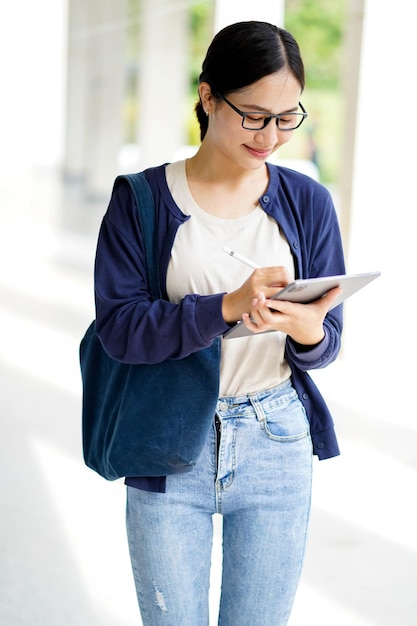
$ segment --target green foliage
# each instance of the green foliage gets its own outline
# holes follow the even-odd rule
[[[347,0],[286,0],[285,9],[285,27],[292,33],[299,43],[306,68],[307,86],[314,88],[337,88],[340,80],[341,51],[343,36],[344,21]]]
[[[294,36],[299,43],[306,71],[306,89],[303,95],[303,102],[309,112],[309,117],[298,136],[292,140],[288,150],[294,157],[313,143],[317,154],[317,162],[322,182],[335,184],[339,178],[341,163],[343,123],[341,84],[342,74],[342,60],[345,20],[349,0],[285,0],[285,26]],[[285,157],[287,147],[285,145],[281,155]]]
[[[186,122],[186,128],[189,145],[199,145],[200,141],[200,130],[194,110],[198,97],[198,81],[203,61],[209,44],[213,36],[214,6],[213,0],[202,0],[204,1],[194,3],[190,9],[190,38],[189,83],[189,100],[190,104]]]
[[[208,46],[212,38],[213,34],[214,2],[208,0],[192,4],[190,12],[190,85],[195,95],[197,92],[198,80],[201,70],[201,66]]]
[[[303,159],[312,160],[317,165],[321,182],[334,184],[337,180],[339,175],[342,139],[342,102],[339,93],[333,89],[308,89],[303,96],[302,101],[309,114],[308,118],[294,134],[290,142],[278,149],[277,159]]]

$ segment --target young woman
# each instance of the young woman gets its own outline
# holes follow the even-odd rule
[[[313,452],[323,459],[339,454],[330,414],[306,370],[327,366],[338,355],[342,323],[341,306],[329,310],[339,289],[308,305],[272,300],[272,296],[295,277],[312,277],[345,273],[338,223],[330,196],[323,186],[300,173],[267,163],[269,156],[292,137],[307,115],[300,101],[304,85],[304,70],[297,43],[288,32],[265,22],[243,22],[226,27],[213,39],[202,67],[196,111],[201,128],[201,147],[191,159],[149,169],[145,172],[155,199],[162,288],[165,299],[150,304],[146,286],[142,245],[134,203],[126,184],[116,187],[100,231],[96,263],[97,332],[110,355],[124,362],[154,363],[184,356],[207,347],[241,319],[251,336],[222,340],[219,399],[209,438],[192,472],[161,477],[127,477],[127,525],[130,551],[142,619],[145,626],[207,626],[208,605],[213,513],[223,514],[223,572],[219,620],[221,626],[280,626],[287,625],[302,566],[309,515]],[[250,258],[260,267],[254,270],[224,253],[225,245]]]

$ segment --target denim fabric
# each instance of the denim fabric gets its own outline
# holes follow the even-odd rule
[[[156,493],[127,487],[127,525],[130,553],[140,608],[144,626],[205,626],[209,625],[208,602],[212,540],[212,515],[217,512],[223,514],[223,570],[219,620],[220,626],[284,626],[288,620],[299,579],[304,553],[310,506],[312,462],[312,448],[305,411],[291,383],[287,382],[273,389],[245,396],[220,398],[217,407],[217,418],[221,425],[221,435],[217,451],[217,431],[214,423],[199,461],[191,473],[167,476],[166,493]]]

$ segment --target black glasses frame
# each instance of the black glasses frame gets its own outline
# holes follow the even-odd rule
[[[280,128],[279,123],[281,118],[285,118],[290,113],[273,114],[257,111],[244,112],[239,109],[224,96],[217,92],[215,93],[231,108],[242,117],[242,127],[246,130],[262,130],[269,124],[272,119],[275,119],[278,130],[285,132],[291,131],[299,128],[308,115],[308,114],[301,102],[298,103],[302,112],[291,112],[291,114],[300,117],[300,120],[297,125],[291,128]],[[245,118],[252,115],[260,115],[264,118],[262,123],[263,125],[258,128],[249,127],[245,126]]]

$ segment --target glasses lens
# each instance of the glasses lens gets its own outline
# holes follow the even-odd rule
[[[259,130],[264,128],[270,120],[270,116],[259,113],[251,113],[249,114],[245,114],[243,121],[243,128],[250,130]]]
[[[302,112],[292,113],[284,114],[278,117],[275,117],[276,122],[279,130],[288,131],[293,130],[299,127],[303,121],[305,116]],[[268,115],[260,113],[253,112],[244,114],[243,123],[243,128],[250,130],[260,130],[266,127],[272,118]]]
[[[303,122],[304,118],[303,113],[299,112],[300,113],[292,113],[286,114],[282,116],[277,119],[277,123],[278,129],[286,131],[297,129],[296,128]]]

